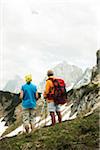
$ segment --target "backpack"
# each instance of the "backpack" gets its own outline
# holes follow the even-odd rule
[[[50,79],[47,79],[52,81],[54,86],[53,87],[50,91],[48,95],[47,94],[48,99],[54,99],[55,104],[65,104],[67,101],[67,94],[65,86],[65,83],[63,79],[57,78],[48,78]]]

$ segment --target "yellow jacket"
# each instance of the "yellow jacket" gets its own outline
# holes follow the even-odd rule
[[[53,102],[55,100],[51,99],[46,98],[47,97],[47,94],[49,94],[50,90],[54,87],[52,81],[51,80],[47,80],[46,82],[44,94],[43,93],[44,97],[44,99],[45,97],[48,103],[49,102]],[[55,78],[52,76],[51,76],[47,79],[51,78]]]

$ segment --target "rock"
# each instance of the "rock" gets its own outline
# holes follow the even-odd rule
[[[100,71],[99,73],[100,69],[100,50],[98,50],[97,53],[97,62],[96,66],[93,67],[91,71],[92,74],[90,76],[86,75],[88,76],[85,76],[90,78],[84,78],[84,77],[83,75],[83,79],[81,79],[81,81],[77,82],[79,83],[75,85],[77,86],[74,86],[73,90],[69,91],[68,95],[71,99],[73,103],[73,106],[71,108],[71,112],[70,116],[72,116],[76,111],[77,113],[77,115],[89,113],[92,109],[93,111],[95,107],[96,106],[100,107],[100,103],[99,105],[100,99]],[[88,80],[83,80],[86,79]],[[88,82],[83,82],[86,81]]]
[[[97,68],[99,74],[100,72],[100,49],[99,49],[96,54],[97,58]]]
[[[78,89],[83,86],[88,85],[90,83],[92,75],[92,70],[88,68],[87,68],[84,74],[83,75],[81,80],[73,86],[73,89]]]
[[[9,92],[4,91],[0,91],[0,101],[1,109],[0,109],[2,112],[1,111],[2,116],[1,117],[3,116],[5,121],[6,121],[7,126],[8,125],[12,123],[16,120],[15,111],[16,106],[18,106],[21,102],[22,101],[18,98],[19,96],[19,94],[17,94]]]

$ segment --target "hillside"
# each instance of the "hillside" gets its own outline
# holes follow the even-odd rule
[[[63,122],[62,124],[57,124],[53,127],[50,127],[42,128],[38,130],[33,133],[31,133],[28,135],[25,134],[21,135],[17,135],[16,137],[10,138],[6,138],[0,141],[0,150],[94,150],[99,149],[99,112],[97,109],[94,113],[86,117],[80,118],[75,119],[75,120]]]
[[[92,113],[94,109],[95,110],[98,107],[100,107],[100,72],[98,71],[99,69],[97,66],[93,67],[92,72],[89,83],[88,80],[81,80],[82,82],[79,81],[79,82],[81,86],[80,87],[78,83],[72,90],[68,92],[68,96],[69,98],[73,103],[71,110],[71,114],[70,116],[74,114],[76,111],[77,113],[77,115],[84,115],[88,113]]]
[[[68,96],[69,104],[66,104],[62,112],[63,117],[65,118],[61,124],[56,124],[56,125],[52,127],[50,126],[46,127],[43,125],[48,125],[44,123],[42,126],[37,123],[38,127],[39,126],[34,133],[31,133],[27,135],[25,134],[18,134],[18,135],[11,138],[7,138],[7,136],[3,136],[1,137],[0,146],[0,150],[54,150],[98,150],[99,148],[99,121],[100,99],[100,58],[99,60],[97,56],[97,63],[92,69],[88,69],[75,86],[74,84],[73,89],[72,89],[67,92]],[[8,92],[4,92],[0,91],[1,98],[0,103],[2,107],[1,111],[2,113],[2,108],[5,113],[6,122],[11,123],[5,134],[6,135],[15,129],[20,125],[21,125],[20,117],[21,113],[20,114],[18,113],[19,109],[19,105],[20,101],[18,99],[18,95]],[[39,116],[42,104],[42,100],[38,101],[38,105],[37,112]],[[13,123],[11,114],[16,114],[17,118],[15,122]],[[76,115],[76,119],[70,120],[70,117],[74,115],[75,117]],[[49,119],[45,117],[45,121]],[[100,49],[97,54],[99,53],[100,55]],[[69,119],[68,117],[67,119],[68,115],[69,113]],[[43,118],[40,120],[43,121]],[[45,112],[43,112],[44,114],[45,116]],[[14,97],[14,102],[13,100]],[[16,102],[17,99],[17,104]]]

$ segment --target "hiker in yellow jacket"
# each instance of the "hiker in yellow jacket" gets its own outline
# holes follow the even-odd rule
[[[54,75],[53,71],[52,70],[48,70],[47,74],[48,78],[46,81],[45,89],[44,94],[44,98],[46,99],[48,106],[48,110],[50,113],[51,118],[52,122],[52,125],[55,125],[56,122],[55,113],[57,114],[59,123],[63,122],[62,121],[61,110],[61,106],[59,104],[55,104],[54,101],[54,99],[49,97],[48,96],[49,93],[52,93],[50,94],[54,93],[53,86],[53,84],[51,80],[47,80],[50,78],[55,78]]]

